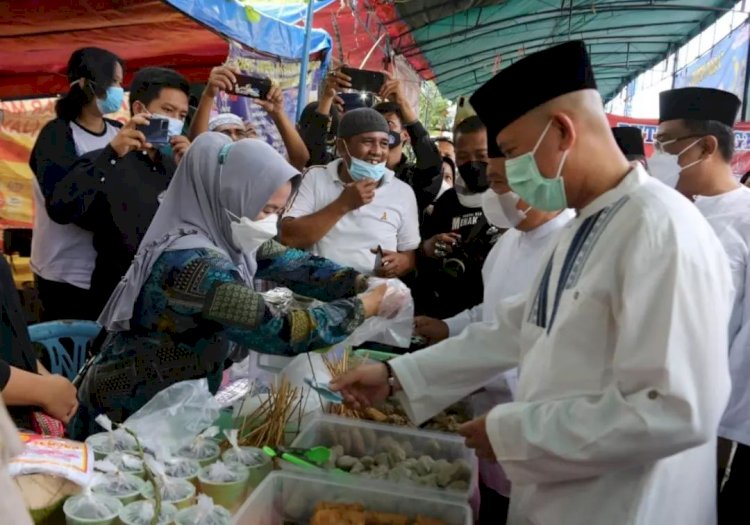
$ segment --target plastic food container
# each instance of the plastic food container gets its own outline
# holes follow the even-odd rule
[[[197,460],[202,467],[208,466],[219,458],[221,452],[219,444],[213,440],[206,440],[198,445],[195,444],[185,447],[178,451],[177,456],[180,457]]]
[[[299,473],[277,471],[270,474],[248,499],[234,517],[233,525],[282,525],[287,522],[300,523],[309,523],[318,502],[360,503],[369,511],[403,514],[413,519],[420,516],[442,520],[447,525],[471,525],[473,518],[468,504],[442,498],[435,494],[405,491],[396,486],[359,479],[354,484],[331,475],[310,475]]]
[[[90,509],[80,503],[86,496],[80,495],[69,498],[62,507],[66,518],[66,525],[113,525],[116,521],[119,513],[123,506],[119,499],[110,496],[96,495],[94,497],[98,503],[109,512],[98,512],[92,513]]]
[[[141,478],[131,474],[118,474],[116,475],[102,476],[99,483],[95,484],[92,490],[95,494],[99,494],[118,498],[125,506],[140,499],[145,483]]]
[[[223,507],[232,512],[236,511],[242,504],[246,495],[248,484],[248,471],[245,467],[237,466],[230,468],[231,472],[227,473],[236,477],[233,481],[213,481],[208,478],[210,466],[202,468],[198,476],[200,488],[201,492],[212,498],[214,503]],[[220,466],[218,462],[215,466]]]
[[[223,453],[222,458],[228,466],[233,467],[246,469],[248,473],[247,489],[252,490],[260,484],[273,469],[272,460],[260,449],[253,447],[240,447],[243,453],[243,457],[239,457],[237,452],[234,448],[229,449]]]
[[[171,483],[167,492],[162,487],[162,500],[172,504],[179,509],[187,508],[193,504],[196,491],[196,487],[191,483],[183,479],[170,479]],[[142,496],[147,500],[152,500],[154,495],[153,492],[154,488],[152,482],[145,482]]]
[[[175,525],[202,525],[206,520],[198,522],[202,519],[196,514],[200,511],[196,505],[179,511],[175,517]],[[232,524],[231,514],[224,507],[216,506],[212,510],[209,518],[212,524],[215,525],[223,524],[230,525]]]
[[[123,525],[150,525],[154,512],[154,503],[150,501],[137,501],[127,505],[120,511],[119,518]],[[168,502],[162,502],[161,509],[158,525],[171,525],[177,513],[176,507]]]
[[[95,460],[101,460],[111,453],[119,451],[124,452],[137,452],[137,442],[131,435],[117,429],[114,433],[107,432],[103,432],[91,435],[85,441],[87,445],[91,447],[94,452]]]
[[[389,425],[385,425],[364,421],[328,415],[318,417],[305,427],[292,445],[293,448],[310,448],[318,446],[343,448],[343,454],[355,458],[377,458],[383,454],[392,455],[394,442],[402,452],[402,458],[419,460],[424,456],[428,456],[435,462],[456,464],[459,459],[464,469],[468,470],[463,477],[466,481],[465,486],[444,488],[424,484],[421,479],[404,476],[391,476],[390,471],[384,482],[410,486],[421,491],[438,494],[439,498],[450,498],[460,501],[468,501],[473,493],[478,477],[478,467],[475,454],[465,446],[463,438],[444,433]],[[300,472],[300,468],[281,461],[282,469]],[[370,477],[367,473],[338,474],[345,476]],[[426,470],[424,474],[429,475],[433,470]]]

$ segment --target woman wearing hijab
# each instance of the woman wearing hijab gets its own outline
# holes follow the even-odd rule
[[[103,411],[114,421],[122,422],[158,392],[178,381],[207,377],[211,392],[217,391],[227,359],[240,360],[248,354],[245,348],[268,354],[292,355],[330,346],[345,339],[367,317],[376,315],[386,289],[382,286],[363,294],[367,286],[366,278],[355,271],[300,251],[287,248],[270,239],[276,236],[278,218],[299,180],[299,174],[269,145],[253,138],[235,142],[220,133],[203,133],[192,145],[181,164],[127,274],[114,292],[98,321],[110,332],[92,364],[84,371],[79,391],[80,409],[68,428],[72,437],[80,439],[99,429],[92,419]],[[252,288],[253,278],[273,281],[303,295],[330,302],[321,306],[275,314]]]

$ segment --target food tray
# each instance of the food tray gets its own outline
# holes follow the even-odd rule
[[[433,432],[419,429],[382,424],[330,415],[317,417],[308,423],[292,444],[293,447],[306,448],[321,446],[331,448],[337,445],[343,447],[343,454],[359,458],[366,456],[374,457],[386,452],[387,443],[397,442],[405,451],[407,458],[419,458],[425,455],[429,456],[434,460],[445,460],[449,462],[463,460],[471,471],[467,486],[463,489],[453,489],[425,486],[415,480],[402,478],[398,480],[388,479],[380,482],[393,483],[410,486],[417,490],[437,494],[439,498],[450,498],[463,502],[468,501],[473,493],[478,477],[478,467],[475,454],[465,446],[463,438],[440,432]],[[296,470],[300,468],[281,461],[282,468]],[[343,474],[343,476],[357,476],[358,480],[362,478],[367,479],[363,474]]]
[[[363,479],[358,480],[356,485],[327,474],[315,475],[283,471],[271,473],[246,501],[236,514],[233,521],[233,525],[265,525],[308,524],[314,513],[316,504],[321,501],[341,503],[362,503],[368,511],[404,514],[412,518],[418,515],[442,520],[447,525],[470,525],[472,521],[472,513],[467,504],[444,499],[436,495],[408,495],[394,486],[389,486]]]

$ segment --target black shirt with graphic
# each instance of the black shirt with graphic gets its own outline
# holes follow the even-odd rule
[[[460,203],[454,190],[448,190],[435,202],[431,214],[425,216],[422,226],[422,239],[427,240],[438,233],[458,233],[461,237],[461,242],[444,259],[432,259],[421,255],[418,260],[417,279],[414,291],[417,314],[443,319],[457,314],[482,302],[483,295],[482,267],[489,252],[499,236],[501,231],[488,223],[481,209],[465,207]]]

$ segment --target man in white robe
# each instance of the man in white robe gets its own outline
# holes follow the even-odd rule
[[[729,403],[719,426],[719,483],[723,480],[733,443],[737,444],[728,477],[719,496],[719,520],[720,524],[747,523],[746,506],[746,493],[750,480],[750,298],[748,273],[750,266],[750,189],[740,184],[732,172],[731,161],[734,151],[734,126],[741,104],[736,95],[721,90],[704,88],[682,88],[661,92],[660,97],[660,125],[656,136],[659,155],[672,161],[659,164],[677,170],[677,190],[692,201],[714,229],[728,256],[735,292],[729,330],[729,344],[728,351],[732,389]],[[668,174],[660,174],[662,178],[669,179]]]
[[[726,257],[711,227],[687,200],[647,175],[641,167],[629,167],[610,131],[583,42],[573,41],[530,55],[506,68],[473,95],[471,103],[506,156],[506,171],[511,188],[530,205],[543,210],[574,208],[579,214],[564,230],[526,300],[498,310],[497,324],[475,323],[457,337],[383,364],[360,367],[333,382],[353,406],[382,400],[392,390],[397,391],[411,418],[419,423],[469,393],[502,371],[520,366],[516,401],[496,406],[488,414],[463,426],[461,432],[480,457],[496,457],[513,483],[509,523],[543,525],[653,525],[657,524],[708,525],[716,522],[714,475],[716,467],[716,430],[730,392],[726,355],[715,350],[726,346],[732,284]],[[541,73],[555,82],[539,82]],[[512,100],[514,104],[498,105],[498,100]]]
[[[571,210],[545,212],[531,208],[510,189],[505,174],[504,159],[493,143],[488,145],[489,155],[487,177],[490,187],[482,196],[482,211],[490,224],[506,231],[491,249],[482,267],[482,280],[484,285],[483,302],[452,317],[444,320],[420,316],[415,319],[415,332],[432,344],[459,334],[469,325],[476,322],[494,323],[496,309],[516,302],[527,295],[540,268],[549,255],[549,251],[561,230],[576,214]],[[481,502],[479,523],[504,523],[503,515],[507,513],[510,483],[495,461],[480,460]],[[498,404],[512,401],[517,379],[517,371],[513,369],[500,374],[471,397],[473,413],[484,414]]]

